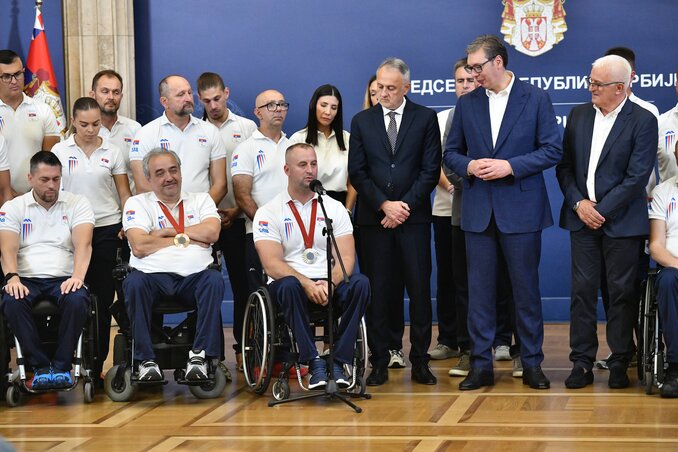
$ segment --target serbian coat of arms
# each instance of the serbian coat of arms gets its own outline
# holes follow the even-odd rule
[[[563,6],[565,0],[503,0],[504,9],[502,15],[502,21],[501,32],[504,36],[505,41],[516,48],[519,52],[531,56],[538,56],[550,50],[553,46],[561,41],[567,28],[565,20],[565,12]]]

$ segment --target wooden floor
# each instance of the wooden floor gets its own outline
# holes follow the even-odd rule
[[[582,390],[566,390],[563,383],[570,370],[567,325],[547,325],[544,370],[553,383],[548,391],[531,390],[510,375],[510,362],[496,363],[496,384],[493,388],[461,393],[457,388],[460,379],[447,376],[447,371],[457,360],[432,361],[431,365],[439,380],[437,386],[424,386],[410,383],[410,368],[390,371],[390,382],[384,386],[370,389],[373,399],[356,402],[365,410],[359,415],[341,403],[318,399],[268,408],[268,396],[256,396],[245,388],[243,375],[233,371],[233,363],[228,363],[234,377],[221,399],[206,401],[194,399],[185,387],[172,383],[162,388],[140,392],[133,403],[113,403],[103,394],[98,394],[93,404],[84,405],[82,391],[24,398],[18,408],[1,408],[0,433],[19,450],[154,451],[177,450],[227,450],[282,451],[313,450],[341,451],[368,450],[408,451],[477,450],[488,451],[612,450],[617,451],[678,450],[678,400],[668,400],[646,395],[638,385],[635,371],[630,371],[632,387],[625,390],[608,390],[606,371],[596,370],[594,385]],[[605,356],[608,349],[601,345],[600,355]],[[225,330],[228,340],[232,331]]]

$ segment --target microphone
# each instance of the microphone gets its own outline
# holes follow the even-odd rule
[[[315,179],[310,182],[309,187],[310,190],[320,195],[326,195],[326,191],[319,180]]]

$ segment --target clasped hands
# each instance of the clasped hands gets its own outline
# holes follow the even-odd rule
[[[507,160],[486,158],[482,158],[480,159],[472,160],[467,167],[467,173],[485,181],[501,179],[512,174],[512,168],[510,164]]]
[[[402,201],[384,201],[380,208],[385,215],[380,224],[385,228],[396,228],[405,222],[410,217],[410,209],[408,204]]]

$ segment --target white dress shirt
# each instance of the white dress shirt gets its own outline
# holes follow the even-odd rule
[[[397,130],[399,130],[402,119],[403,113],[407,100],[406,98],[403,98],[403,101],[399,107],[394,110],[388,109],[382,106],[383,113],[384,117],[385,128],[388,132],[389,122],[390,124],[390,118],[389,114],[392,110],[396,113],[395,118]]]
[[[496,144],[502,121],[507,105],[511,90],[515,81],[515,77],[513,73],[509,71],[505,71],[512,77],[506,88],[496,93],[486,88],[486,93],[489,99],[489,107],[491,131],[493,148]]]

